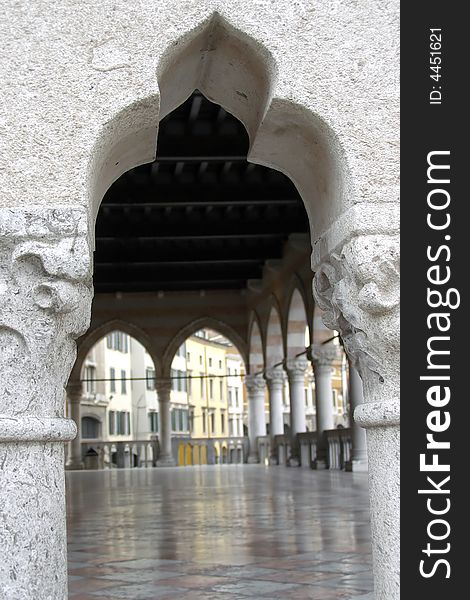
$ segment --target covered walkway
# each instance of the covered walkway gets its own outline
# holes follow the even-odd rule
[[[251,598],[311,599],[322,600],[369,600],[372,587],[367,474],[322,471],[253,465],[234,466],[71,472],[67,473],[67,505],[69,545],[69,596],[75,600],[117,600],[123,598],[137,600],[175,599],[228,600]]]

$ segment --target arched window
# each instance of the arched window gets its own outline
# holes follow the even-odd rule
[[[87,416],[82,418],[81,423],[81,430],[83,439],[96,439],[100,437],[100,423],[98,419],[91,417]]]

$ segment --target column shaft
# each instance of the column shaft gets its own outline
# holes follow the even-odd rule
[[[78,381],[68,383],[66,391],[70,409],[70,418],[75,422],[77,429],[77,434],[70,444],[69,449],[69,454],[66,466],[67,469],[74,470],[83,469],[84,465],[82,456],[81,437],[81,402],[83,390],[82,382]]]
[[[257,441],[258,437],[266,436],[265,401],[265,381],[261,375],[247,375],[245,380],[248,398],[248,426],[249,448],[248,463],[259,463],[259,458]]]
[[[280,368],[275,368],[268,371],[265,376],[266,378],[269,394],[270,426],[270,462],[277,465],[277,452],[275,444],[275,436],[284,434],[283,403],[283,394],[284,384],[286,377],[284,371]]]
[[[366,431],[355,420],[353,415],[356,408],[364,402],[362,380],[356,368],[349,362],[349,394],[350,414],[352,434],[352,454],[350,464],[346,466],[348,470],[357,471],[368,471],[368,465]]]
[[[42,206],[0,210],[0,519],[0,598],[12,600],[34,599],[67,600],[67,552],[65,504],[64,445],[76,436],[76,426],[72,420],[64,418],[65,397],[64,388],[76,358],[75,339],[84,334],[89,325],[92,294],[91,284],[92,258],[89,243],[88,210],[79,206]]]
[[[306,431],[305,401],[305,376],[308,363],[305,359],[296,359],[287,361],[287,372],[289,383],[290,409],[291,454],[289,460],[290,466],[300,466],[300,449],[297,437],[297,434],[302,433]]]
[[[171,405],[170,401],[171,395],[171,380],[157,380],[156,384],[159,406],[159,432],[160,454],[157,463],[158,466],[175,466],[175,460],[172,453],[171,438]]]
[[[400,333],[399,238],[396,224],[391,217],[387,233],[350,233],[342,239],[327,236],[316,245],[317,249],[330,247],[329,253],[320,258],[319,253],[313,261],[315,269],[314,287],[315,297],[326,326],[340,332],[346,352],[360,373],[364,384],[364,402],[355,408],[354,415],[356,422],[367,430],[367,442],[374,578],[376,600],[397,600],[400,596],[400,556],[399,552],[400,534],[399,487],[400,475],[399,432],[400,410],[399,396],[400,388]],[[369,216],[369,223],[380,218],[379,213]]]
[[[333,400],[332,375],[333,373],[333,362],[337,356],[337,348],[332,345],[315,345],[310,348],[314,368],[315,386],[316,418],[317,428],[317,453],[316,468],[326,468],[327,464],[327,443],[325,431],[334,429]]]

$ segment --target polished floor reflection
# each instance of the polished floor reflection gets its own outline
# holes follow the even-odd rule
[[[292,467],[235,466],[123,470],[67,473],[70,597],[74,600],[147,600],[174,599],[223,600],[269,598],[331,600],[369,600],[372,587],[370,560],[370,534],[366,475],[339,472],[313,471]]]

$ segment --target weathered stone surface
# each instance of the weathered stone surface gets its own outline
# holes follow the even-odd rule
[[[348,355],[360,373],[364,384],[364,403],[356,408],[354,415],[358,423],[367,428],[367,443],[369,475],[376,598],[396,600],[399,596],[399,485],[400,479],[399,460],[399,349],[400,339],[399,306],[399,244],[398,235],[388,234],[355,236],[339,246],[321,266],[315,275],[314,290],[318,302],[324,312],[323,318],[327,326],[340,332]]]
[[[91,299],[91,256],[89,244],[87,211],[71,206],[54,208],[38,207],[0,210],[0,511],[0,596],[10,600],[43,599],[62,600],[67,597],[64,483],[64,443],[76,435],[75,422],[64,418],[64,387],[75,359],[75,339],[85,331],[89,322]]]
[[[0,413],[12,417],[60,418],[63,412],[64,389],[75,354],[73,339],[87,328],[91,295],[92,218],[106,189],[123,171],[154,158],[159,118],[178,104],[196,87],[244,121],[251,136],[250,160],[277,168],[290,176],[304,199],[311,226],[317,297],[330,326],[341,331],[347,351],[363,376],[366,402],[389,403],[398,401],[398,119],[398,3],[290,0],[247,2],[243,0],[150,0],[141,4],[115,0],[84,4],[71,0],[4,0],[0,32],[4,49],[0,56],[0,190],[0,368]],[[27,441],[16,446],[8,441],[0,446],[4,466],[0,500],[6,514],[0,577],[3,594],[12,599],[37,598],[65,600],[62,444]],[[369,456],[378,600],[398,599],[397,576],[398,465],[397,426],[381,423],[388,409],[378,408],[368,427]],[[31,546],[30,539],[38,539],[33,551],[17,551]]]

